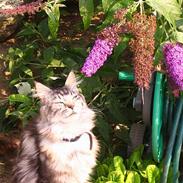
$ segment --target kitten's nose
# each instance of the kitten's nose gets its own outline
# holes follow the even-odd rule
[[[71,109],[75,108],[74,107],[74,104],[72,103],[67,103],[67,107]]]

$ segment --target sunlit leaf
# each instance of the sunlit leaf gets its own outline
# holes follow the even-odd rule
[[[183,43],[183,32],[176,31],[175,33],[176,41],[182,43]]]
[[[84,29],[87,29],[89,27],[94,11],[94,7],[93,0],[79,0],[79,6],[80,14],[82,17],[83,22],[84,26]]]
[[[127,177],[125,183],[141,183],[140,175],[136,172],[134,171],[129,171],[127,175]]]
[[[20,69],[21,70],[26,74],[27,74],[27,75],[32,77],[33,75],[32,71],[30,71],[32,70],[27,67],[23,65],[22,65]]]
[[[51,35],[53,39],[56,39],[59,26],[60,14],[59,5],[57,4],[55,4],[50,7],[45,7],[45,12],[47,13],[48,17],[48,24]]]
[[[112,0],[102,0],[102,6],[105,12],[107,12],[110,6],[114,1]]]
[[[157,178],[160,176],[160,172],[157,166],[155,165],[148,165],[146,169],[146,172],[148,180],[149,183],[156,183],[157,182]]]
[[[13,94],[8,97],[8,98],[10,102],[17,102],[30,103],[31,101],[32,100],[28,97],[22,94]]]
[[[181,13],[181,8],[179,2],[178,4],[177,0],[162,0],[164,1],[160,0],[146,0],[147,3],[155,10],[166,18],[168,22],[174,26],[175,28],[176,24],[176,20],[179,19],[182,12]]]

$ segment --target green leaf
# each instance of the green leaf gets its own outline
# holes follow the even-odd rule
[[[98,76],[94,76],[89,78],[84,78],[84,79],[80,86],[81,86],[82,90],[82,92],[86,98],[86,99],[90,101],[91,99],[92,101],[92,96],[93,92],[99,92],[103,87],[102,83],[99,77]]]
[[[164,16],[167,21],[175,27],[176,27],[176,20],[180,18],[182,12],[181,11],[181,7],[178,3],[177,0],[162,0],[164,1],[160,0],[146,0],[147,3],[154,9],[159,13]]]
[[[41,34],[43,37],[47,39],[49,34],[48,20],[46,17],[45,19],[41,21],[38,25],[38,30]]]
[[[23,65],[20,66],[22,67],[18,68],[21,70],[27,75],[32,77],[33,75],[32,71],[27,67]]]
[[[60,14],[59,5],[57,4],[52,5],[54,6],[49,7],[45,7],[45,12],[47,13],[48,17],[48,24],[51,35],[53,39],[56,39],[59,26]]]
[[[178,0],[179,5],[181,6],[183,4],[183,0]]]
[[[148,180],[149,183],[156,183],[157,182],[157,178],[160,176],[160,172],[157,166],[155,165],[148,165],[146,169],[146,172]]]
[[[7,109],[6,114],[7,118],[9,116],[15,116],[20,119],[24,118],[23,117],[23,113],[20,111],[15,111],[11,112],[8,110]]]
[[[85,31],[89,26],[92,18],[92,17],[94,13],[94,7],[93,0],[79,0],[79,6],[80,14],[82,18],[84,26]]]
[[[75,60],[74,59],[74,58],[66,56],[67,57],[64,57],[62,61],[64,65],[65,65],[70,68],[73,68],[78,66]]]
[[[8,68],[10,73],[13,73],[15,63],[12,59],[10,60],[9,61]]]
[[[109,143],[110,137],[110,133],[109,135],[110,131],[110,127],[108,123],[102,118],[101,117],[97,117],[97,124],[96,122],[97,129],[99,132],[99,133],[104,139],[107,143]]]
[[[46,48],[43,52],[44,63],[49,63],[53,60],[55,52],[55,51],[54,47],[48,47],[50,48]]]
[[[108,179],[106,177],[102,176],[98,178],[95,182],[96,183],[106,183]]]
[[[65,63],[64,65],[61,60],[53,59],[52,60],[48,66],[48,68],[51,67],[65,67]]]
[[[124,174],[119,170],[115,170],[117,171],[111,171],[108,176],[108,180],[117,182],[124,183]]]
[[[134,164],[139,168],[141,165],[142,161],[141,157],[144,149],[144,147],[145,146],[141,145],[133,151],[130,157],[127,161],[128,166],[130,170],[131,170],[134,165]]]
[[[108,175],[109,171],[108,166],[105,164],[99,164],[97,167],[96,171],[97,173],[98,178],[99,177],[103,176],[106,177]]]
[[[20,94],[13,94],[9,96],[8,99],[10,102],[11,103],[18,102],[27,103],[31,103],[31,99],[28,97],[24,95]]]
[[[178,30],[183,31],[183,18],[179,18],[181,19],[176,20],[176,26]]]
[[[123,158],[119,156],[115,156],[113,160],[114,166],[116,170],[121,171],[124,175],[126,170],[126,169],[123,163]]]
[[[23,57],[24,53],[21,49],[17,48],[15,50],[15,55],[16,55],[21,58]]]
[[[119,60],[119,58],[124,50],[126,49],[128,45],[129,39],[128,37],[124,37],[122,41],[118,44],[119,45],[115,47],[114,52],[111,58],[113,61],[114,59],[115,64],[116,62],[116,65]]]
[[[111,3],[109,2],[110,0],[108,0],[107,2],[106,0],[105,7],[106,8],[108,8],[107,11],[106,17],[101,26],[100,27],[100,28],[104,28],[105,27],[109,24],[114,21],[114,17],[113,17],[116,11],[120,9],[125,8],[129,5],[133,3],[135,1],[129,0],[122,1],[118,0],[114,1],[111,0],[111,1]],[[108,2],[110,3],[107,6],[106,3]]]
[[[175,33],[175,37],[177,42],[183,43],[183,32],[176,31]]]
[[[116,121],[114,122],[118,123],[122,121],[125,121],[126,120],[125,116],[121,113],[121,103],[120,103],[118,98],[113,94],[109,94],[111,95],[107,96],[107,99],[105,103],[106,106],[109,111],[110,116],[113,117]]]
[[[54,74],[53,69],[49,67],[50,68],[46,68],[42,71],[41,76],[43,79],[49,79],[49,78],[54,76]]]
[[[104,11],[107,12],[110,6],[114,1],[112,0],[102,0],[102,6]]]
[[[22,36],[32,36],[36,34],[35,28],[33,24],[27,23],[26,23],[24,27],[24,28],[16,35],[21,37]]]
[[[127,175],[127,177],[125,183],[141,183],[140,175],[136,172],[134,171],[129,171]]]

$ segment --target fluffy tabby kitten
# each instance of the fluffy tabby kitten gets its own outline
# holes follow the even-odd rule
[[[95,113],[88,107],[82,94],[80,94],[77,88],[77,84],[74,73],[71,71],[66,81],[64,87],[56,89],[51,89],[37,82],[35,84],[36,92],[36,96],[40,98],[41,104],[39,116],[26,127],[23,133],[20,150],[15,167],[13,179],[12,183],[86,183],[92,170],[96,163],[96,156],[98,149],[98,143],[91,131],[94,126]]]

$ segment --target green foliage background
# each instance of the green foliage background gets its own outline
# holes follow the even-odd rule
[[[2,58],[6,61],[7,67],[7,71],[10,75],[9,80],[9,87],[11,91],[11,95],[6,99],[1,101],[0,112],[1,117],[0,122],[0,130],[5,132],[17,128],[18,124],[22,126],[26,125],[31,118],[36,115],[39,107],[37,100],[32,98],[30,93],[34,86],[33,82],[36,80],[50,86],[62,86],[66,77],[70,70],[74,70],[83,81],[80,85],[82,91],[86,98],[89,105],[94,107],[98,114],[95,131],[101,143],[100,162],[110,156],[110,158],[97,166],[97,173],[94,177],[96,182],[136,182],[157,182],[156,178],[159,179],[159,172],[160,170],[150,157],[147,161],[141,159],[141,154],[137,159],[133,159],[135,155],[132,155],[123,166],[123,162],[119,167],[119,161],[123,161],[121,157],[117,156],[113,158],[113,155],[118,155],[126,157],[126,149],[129,143],[129,132],[131,124],[141,120],[141,114],[136,112],[132,107],[133,98],[136,93],[137,89],[134,83],[118,81],[117,77],[120,70],[133,70],[131,60],[131,54],[128,47],[128,42],[132,38],[128,35],[123,36],[120,43],[114,50],[112,55],[105,64],[95,75],[90,78],[86,78],[79,72],[92,46],[93,42],[83,42],[82,37],[78,44],[72,40],[67,42],[59,35],[62,28],[60,21],[62,18],[75,13],[81,17],[80,22],[68,28],[75,30],[79,30],[83,33],[89,32],[95,34],[106,26],[110,25],[114,22],[113,15],[118,9],[125,8],[129,9],[129,18],[135,12],[143,12],[148,15],[153,14],[157,17],[157,29],[155,37],[156,45],[155,44],[154,65],[162,61],[162,45],[168,41],[177,41],[183,43],[183,29],[182,0],[141,0],[137,1],[131,0],[68,0],[58,0],[52,1],[48,0],[45,4],[43,10],[35,15],[35,17],[29,20],[25,19],[24,24],[17,36],[18,42],[15,46],[10,48],[7,54]],[[23,82],[30,83],[30,88],[29,92],[19,92],[18,87]],[[93,19],[102,13],[103,15],[98,24],[93,24]],[[106,172],[100,173],[101,167],[106,168]],[[73,5],[76,11],[72,12]]]

